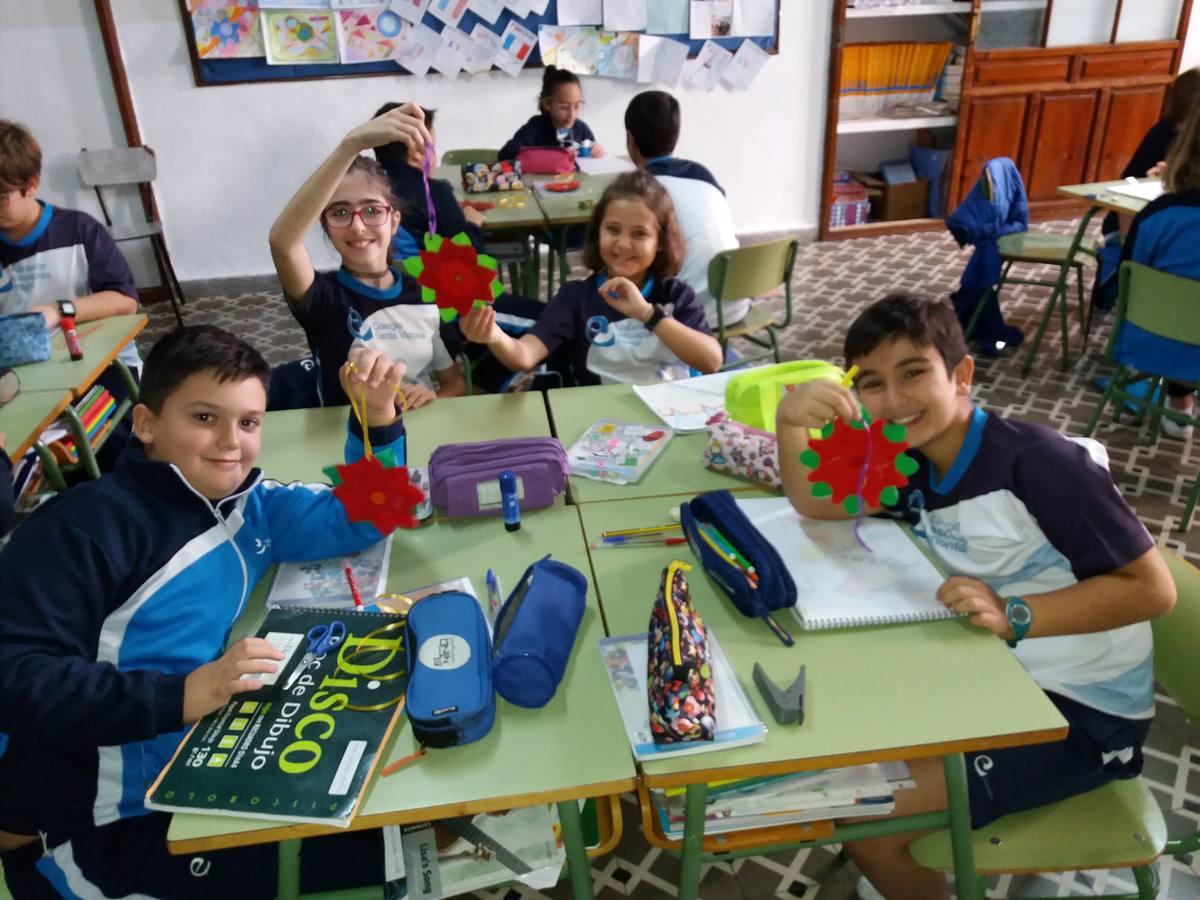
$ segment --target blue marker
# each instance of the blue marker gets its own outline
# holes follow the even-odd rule
[[[500,488],[505,529],[510,532],[514,532],[520,529],[520,514],[516,472],[507,470],[500,473],[498,479]]]

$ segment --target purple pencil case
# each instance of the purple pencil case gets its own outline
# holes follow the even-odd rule
[[[551,437],[501,439],[472,443],[445,444],[437,448],[431,456],[429,466],[430,490],[434,506],[451,516],[484,516],[501,514],[502,506],[498,477],[501,472],[510,470],[516,473],[519,504],[522,509],[533,509],[551,506],[566,487],[568,469],[567,455],[559,440]]]

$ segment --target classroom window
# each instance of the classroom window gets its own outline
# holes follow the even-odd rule
[[[1182,4],[1181,0],[1137,0],[1136,4],[1127,1],[1122,7],[1120,18],[1117,29],[1117,43],[1175,39],[1179,22]]]
[[[1112,39],[1114,19],[1119,0],[1055,0],[1051,8],[1045,47],[1102,44],[1110,43]]]

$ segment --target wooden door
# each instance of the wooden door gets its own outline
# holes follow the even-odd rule
[[[1101,141],[1101,150],[1096,171],[1088,180],[1103,181],[1117,179],[1129,161],[1144,135],[1161,117],[1167,85],[1113,88],[1109,96]]]
[[[1048,92],[1038,95],[1032,127],[1026,132],[1024,148],[1026,162],[1020,164],[1030,202],[1059,199],[1057,188],[1062,185],[1076,184],[1087,181],[1090,152],[1096,137],[1094,130],[1099,104],[1100,90]]]
[[[965,103],[960,118],[960,127],[966,135],[962,153],[963,157],[960,169],[959,183],[952,199],[952,207],[966,197],[980,176],[987,161],[996,157],[1011,157],[1018,165],[1030,98],[1027,94],[980,97]]]

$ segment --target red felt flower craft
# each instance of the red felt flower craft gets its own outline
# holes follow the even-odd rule
[[[425,493],[411,482],[408,469],[404,467],[385,467],[378,457],[362,457],[353,464],[342,464],[335,467],[340,483],[334,487],[333,492],[343,505],[348,519],[355,522],[368,521],[386,536],[398,527],[415,528],[419,525],[413,511],[425,498]]]
[[[839,418],[825,426],[820,439],[810,441],[809,447],[800,457],[800,461],[812,470],[808,476],[814,497],[828,497],[833,503],[841,503],[849,514],[857,516],[860,485],[863,500],[867,506],[892,505],[898,500],[898,490],[917,469],[917,462],[903,452],[908,447],[903,426],[876,420],[867,427],[860,421],[848,424]]]
[[[405,267],[421,286],[423,302],[436,303],[444,321],[451,321],[459,315],[465,315],[478,303],[490,304],[502,291],[498,276],[498,265],[492,257],[478,254],[466,234],[460,234],[449,240],[437,235],[426,234],[425,247],[418,256],[406,260]]]

